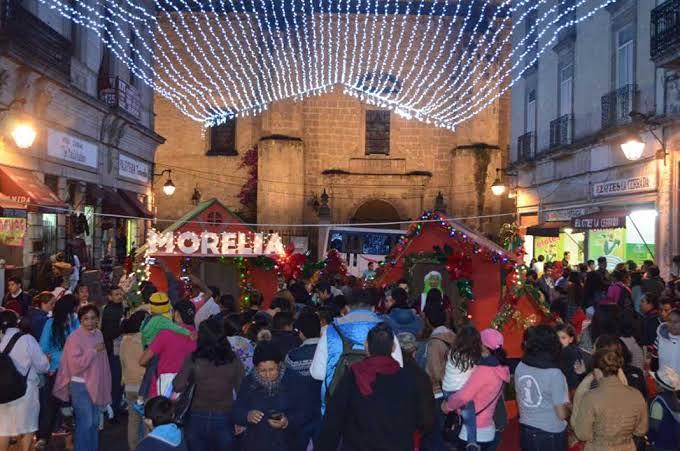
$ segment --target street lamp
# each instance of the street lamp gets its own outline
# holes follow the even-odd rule
[[[667,149],[664,140],[656,134],[654,130],[662,125],[658,122],[653,120],[653,115],[632,111],[629,114],[635,127],[639,130],[647,130],[657,141],[661,145],[661,149],[656,152],[656,158],[664,158],[664,166],[666,163]],[[638,160],[644,152],[645,144],[638,133],[630,133],[620,146],[627,159],[633,161]]]
[[[500,196],[505,193],[506,189],[505,185],[502,181],[499,175],[499,173],[500,169],[496,168],[497,173],[496,177],[491,187],[492,193],[496,196]]]
[[[27,149],[31,147],[37,135],[37,133],[30,120],[25,114],[19,112],[19,116],[12,124],[10,133],[17,147],[21,149]],[[0,112],[10,112],[15,104],[21,104],[22,106],[26,104],[26,99],[22,98],[15,99],[6,107],[0,108]]]
[[[171,169],[166,169],[159,173],[158,174],[154,173],[153,175],[158,177],[162,176],[166,173],[168,173],[168,178],[164,185],[163,186],[163,191],[166,196],[171,196],[175,193],[176,188],[174,184],[171,179]]]
[[[17,147],[21,149],[27,149],[31,147],[37,135],[36,131],[30,123],[24,122],[18,122],[14,127],[10,133]]]
[[[512,176],[514,177],[519,176],[517,172],[507,170],[507,169],[496,168],[496,177],[491,186],[492,193],[496,196],[501,196],[506,192],[507,188],[505,184],[502,180],[502,175]]]
[[[631,133],[620,146],[625,156],[628,160],[635,161],[641,158],[645,148],[645,143],[637,133]]]

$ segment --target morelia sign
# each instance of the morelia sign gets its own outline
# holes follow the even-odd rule
[[[597,183],[593,183],[593,195],[597,197],[615,195],[627,193],[631,193],[653,191],[657,189],[656,178],[648,176],[630,177],[629,178]]]
[[[149,254],[158,256],[167,255],[187,255],[199,257],[225,257],[271,255],[284,255],[284,247],[280,236],[276,233],[232,232],[215,233],[206,231],[198,233],[190,231],[178,232],[167,232],[163,233],[152,230],[148,232],[147,241]]]

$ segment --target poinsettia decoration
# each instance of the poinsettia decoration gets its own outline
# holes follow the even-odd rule
[[[299,253],[295,253],[295,247],[293,243],[289,243],[284,250],[284,254],[278,257],[276,267],[281,275],[288,281],[294,279],[299,279],[303,273],[305,263],[308,258],[304,255]]]
[[[328,252],[325,260],[324,261],[324,267],[321,275],[323,279],[330,280],[336,275],[343,276],[347,275],[347,267],[343,259],[337,250],[333,249]]]

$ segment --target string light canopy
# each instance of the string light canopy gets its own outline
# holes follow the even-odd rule
[[[186,116],[212,127],[237,117],[260,114],[274,102],[322,94],[340,85],[346,94],[358,97],[361,101],[391,110],[400,115],[451,129],[489,107],[534,65],[543,52],[553,47],[562,31],[592,16],[596,12],[616,0],[171,0],[39,0],[71,20],[93,31],[132,74],[171,102]]]

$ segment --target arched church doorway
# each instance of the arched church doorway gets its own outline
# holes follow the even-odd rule
[[[385,201],[379,200],[371,200],[362,204],[356,211],[354,215],[351,219],[352,223],[360,224],[373,223],[398,222],[402,220],[398,212],[393,205]],[[368,226],[366,227],[387,228],[392,228],[399,229],[400,225],[394,224],[396,225],[380,226]]]

